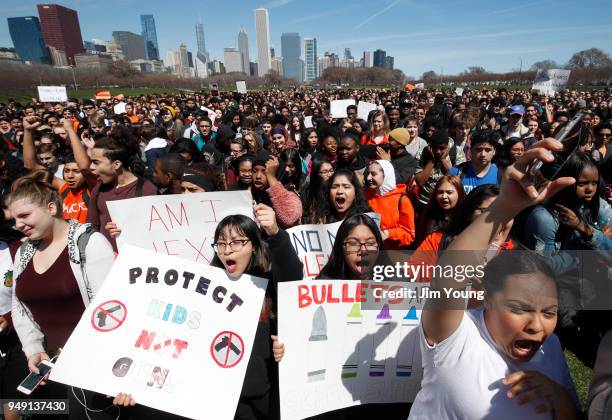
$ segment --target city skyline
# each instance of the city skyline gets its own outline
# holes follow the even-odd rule
[[[208,2],[185,0],[185,6],[194,5],[198,11],[188,18],[161,3],[143,5],[133,0],[109,0],[103,4],[91,0],[68,0],[57,3],[78,11],[83,40],[89,41],[93,38],[110,40],[113,30],[141,34],[140,14],[152,14],[156,21],[160,57],[164,58],[168,49],[174,50],[184,41],[189,51],[197,51],[194,28],[201,13],[211,58],[223,59],[223,48],[234,45],[237,33],[243,26],[249,34],[255,34],[253,11],[259,7],[267,7],[269,11],[269,44],[280,56],[282,32],[298,32],[301,37],[318,38],[318,57],[329,51],[343,57],[345,48],[349,48],[357,61],[367,51],[382,49],[395,58],[395,67],[416,78],[426,70],[455,74],[475,64],[492,71],[510,71],[520,67],[527,69],[536,61],[549,58],[563,64],[578,50],[594,47],[610,52],[608,39],[612,29],[610,13],[612,5],[609,1],[594,0],[592,7],[602,12],[587,18],[585,11],[577,10],[569,1],[561,0],[554,3],[545,0],[538,3],[516,2],[506,7],[479,0],[458,3],[444,0],[421,6],[409,0],[350,2],[346,1],[328,2],[289,0],[245,1],[242,8]],[[36,16],[36,1],[5,0],[0,16],[4,22],[0,27],[0,47],[12,47],[6,17]],[[249,36],[249,48],[252,62],[257,55],[255,36]],[[215,18],[231,8],[231,20]]]

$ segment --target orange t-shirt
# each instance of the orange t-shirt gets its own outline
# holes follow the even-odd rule
[[[380,142],[381,143],[376,143],[374,139],[368,134],[364,134],[361,140],[361,144],[369,145],[384,144],[388,143],[389,139],[389,138],[388,134],[385,134]]]
[[[68,184],[64,184],[59,192],[62,199],[63,211],[63,217],[65,220],[74,219],[81,223],[86,223],[87,219],[89,198],[90,198],[90,192],[87,187],[83,187],[75,191],[69,189]]]

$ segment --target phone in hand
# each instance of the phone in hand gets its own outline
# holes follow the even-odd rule
[[[49,373],[54,366],[52,362],[48,360],[43,360],[36,366],[39,370],[38,374],[32,372],[18,385],[17,390],[25,395],[29,395],[36,389]]]

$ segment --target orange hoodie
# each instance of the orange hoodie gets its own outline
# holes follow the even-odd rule
[[[390,236],[383,242],[383,249],[398,249],[409,245],[414,241],[415,235],[415,214],[410,200],[406,193],[406,185],[397,183],[396,188],[381,196],[374,189],[367,189],[365,195],[372,210],[381,215],[381,230],[388,230]]]

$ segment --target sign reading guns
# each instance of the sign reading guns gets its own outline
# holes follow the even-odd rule
[[[177,195],[151,196],[108,202],[107,205],[112,219],[122,231],[116,241],[120,251],[122,245],[127,244],[209,265],[215,255],[211,245],[214,239],[214,232],[219,222],[228,215],[241,214],[253,218],[251,191],[232,191],[230,192],[213,192]]]
[[[268,280],[245,275],[237,280],[230,279],[224,270],[126,245],[122,249],[107,278],[66,344],[52,372],[52,380],[110,395],[126,392],[133,395],[138,403],[190,418],[201,418],[202,406],[206,406],[206,415],[216,419],[228,420],[233,419],[243,382]]]

